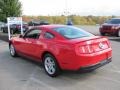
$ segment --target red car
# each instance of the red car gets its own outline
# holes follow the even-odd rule
[[[83,30],[79,28],[73,26],[57,25],[40,25],[42,26],[37,26],[32,29],[27,31],[24,35],[21,35],[17,37],[13,37],[9,42],[10,54],[14,57],[18,55],[20,55],[31,59],[40,62],[42,62],[45,70],[48,75],[52,77],[59,75],[61,70],[75,70],[73,71],[83,70],[85,71],[94,70],[110,62],[111,62],[112,52],[112,50],[109,42],[107,38],[99,36],[94,36],[94,35]]]
[[[114,35],[118,37],[120,37],[120,18],[113,18],[107,21],[103,24],[100,26],[99,30],[101,34],[102,36],[103,34],[103,36],[107,34]]]

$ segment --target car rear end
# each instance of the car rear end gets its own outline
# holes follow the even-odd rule
[[[110,62],[111,62],[112,54],[112,49],[110,45],[110,43],[106,37],[96,36],[79,28],[78,28],[71,26],[60,26],[62,27],[58,27],[54,28],[54,30],[64,37],[68,44],[67,46],[68,48],[62,50],[64,51],[61,51],[60,56],[58,59],[61,61],[62,61],[62,69],[73,70],[86,70],[84,69],[88,70],[93,69],[93,70]],[[61,45],[64,46],[64,45],[65,44]]]
[[[111,62],[112,56],[112,50],[109,42],[107,38],[103,37],[96,37],[98,38],[94,38],[87,40],[81,42],[76,44],[75,50],[76,52],[76,56],[74,57],[76,60],[77,61],[76,66],[74,66],[75,68],[73,69],[80,70],[92,70],[97,69],[97,68],[102,66],[110,62]]]

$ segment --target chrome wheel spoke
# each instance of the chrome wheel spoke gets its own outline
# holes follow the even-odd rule
[[[51,72],[55,72],[55,67],[53,66],[50,67],[51,71]]]

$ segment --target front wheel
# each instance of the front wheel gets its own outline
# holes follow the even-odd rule
[[[17,54],[13,45],[14,44],[10,44],[9,48],[10,52],[10,54],[12,57],[16,57],[17,55]]]
[[[60,73],[60,69],[58,64],[55,58],[55,57],[50,54],[46,54],[45,56],[44,54],[43,63],[45,71],[49,76],[54,77],[58,76]]]

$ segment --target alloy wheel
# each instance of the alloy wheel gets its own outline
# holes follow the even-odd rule
[[[56,69],[55,71],[55,64],[54,60],[50,57],[46,57],[45,60],[44,64],[46,65],[44,65],[46,70],[48,73],[48,74],[52,74],[51,75],[55,73]]]

